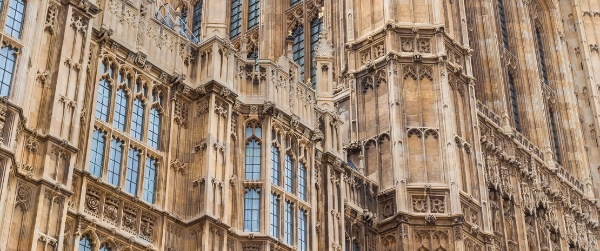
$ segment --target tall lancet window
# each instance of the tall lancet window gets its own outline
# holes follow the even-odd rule
[[[508,76],[510,101],[512,110],[515,127],[517,131],[521,132],[521,127],[518,108],[517,94],[513,76],[511,75],[513,74],[509,74]]]
[[[509,50],[508,33],[506,23],[505,7],[503,1],[504,0],[498,0],[497,4],[501,31],[502,38],[503,44],[505,49]]]
[[[5,32],[11,36],[16,38],[20,38],[23,24],[24,13],[25,13],[26,2],[22,0],[10,0],[8,8],[8,13],[6,17]]]
[[[240,35],[241,34],[242,22],[242,0],[231,0],[230,17],[230,39],[232,39]]]
[[[262,131],[260,125],[256,122],[247,125],[246,130],[246,142],[245,175],[245,180],[260,180],[261,166],[261,141]]]
[[[313,84],[313,89],[316,89],[316,77],[317,69],[316,65],[314,61],[316,56],[315,51],[318,43],[321,30],[323,22],[323,20],[320,16],[319,18],[312,19],[311,24],[310,45],[311,61],[309,62],[311,67],[310,66],[311,72],[311,81]]]
[[[545,61],[545,57],[543,47],[541,34],[538,28],[536,28],[535,33],[536,31],[536,36],[538,51],[538,56],[541,69],[542,80],[543,80],[545,84],[548,84],[548,80],[547,69]]]
[[[251,29],[258,25],[260,21],[260,1],[258,0],[248,0],[248,29]]]
[[[198,1],[194,6],[193,12],[192,27],[192,33],[196,42],[200,42],[199,41],[201,30],[202,22],[203,0],[198,0]]]
[[[300,76],[300,80],[304,82],[304,64],[305,66],[304,57],[304,53],[305,55],[304,48],[304,30],[302,26],[298,26],[292,33],[293,43],[293,48],[292,46],[293,54],[293,61],[299,65]]]
[[[550,124],[552,135],[554,145],[555,157],[557,163],[562,164],[559,146],[559,141],[555,117],[553,109],[549,109],[549,114]]]

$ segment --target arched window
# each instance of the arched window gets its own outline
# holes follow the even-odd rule
[[[194,6],[193,12],[192,29],[192,33],[196,40],[195,42],[199,42],[200,35],[201,31],[202,22],[203,0],[198,0],[198,1]]]
[[[150,111],[148,138],[148,141],[149,145],[155,149],[159,149],[160,136],[161,122],[161,116],[157,108],[153,107]]]
[[[78,251],[92,251],[92,246],[91,242],[88,237],[87,235],[80,240],[79,245]]]
[[[140,160],[140,153],[135,149],[130,149],[128,155],[128,163],[126,175],[126,182],[125,187],[127,192],[133,195],[137,195],[137,189],[138,179]]]
[[[520,132],[521,130],[520,120],[519,116],[518,105],[516,89],[514,82],[514,78],[513,78],[512,74],[508,74],[509,91],[511,104],[515,126],[516,130]]]
[[[300,162],[298,166],[299,166],[298,171],[298,194],[299,198],[305,201],[307,200],[306,193],[307,195],[307,171],[304,164]]]
[[[505,7],[504,6],[503,0],[497,0],[497,6],[499,18],[501,33],[503,44],[505,49],[509,50],[508,33],[506,23]]]
[[[109,157],[108,176],[108,182],[113,185],[119,186],[121,167],[123,147],[123,143],[116,139],[111,142]]]
[[[293,193],[293,161],[291,156],[286,154],[285,157],[284,183],[284,187],[287,192]]]
[[[553,143],[554,143],[555,157],[557,163],[562,164],[559,146],[559,140],[558,135],[555,118],[553,110],[550,107],[549,111],[550,127],[552,135]]]
[[[157,169],[156,164],[157,163],[156,159],[149,157],[147,157],[144,175],[144,190],[143,199],[148,202],[152,204],[155,202],[156,186]]]
[[[260,180],[261,164],[261,149],[260,142],[262,134],[261,128],[258,122],[254,122],[247,125],[246,130],[246,142],[245,175],[245,180]]]
[[[230,19],[230,39],[232,39],[240,35],[241,34],[242,22],[242,0],[231,0]]]
[[[311,59],[310,63],[311,67],[311,81],[313,84],[313,89],[316,89],[316,74],[317,70],[316,66],[314,62],[316,56],[315,51],[318,43],[321,30],[322,26],[323,20],[322,18],[316,18],[311,21],[310,47]]]
[[[12,82],[12,77],[14,72],[16,61],[16,56],[17,50],[10,46],[5,46],[0,49],[0,96],[7,96],[9,95]]]
[[[307,213],[304,209],[299,209],[298,212],[298,247],[300,251],[306,251],[307,249],[307,221],[306,216],[307,218]]]
[[[16,38],[20,38],[23,23],[23,19],[26,5],[25,1],[21,0],[10,0],[8,12],[6,19],[5,29],[5,33],[9,34],[11,36]]]
[[[292,46],[293,54],[293,60],[299,65],[300,77],[300,81],[304,81],[304,47],[304,31],[302,26],[301,25],[297,27],[296,28],[292,33],[293,43],[293,48]]]
[[[272,167],[272,171],[271,175],[272,179],[272,183],[278,186],[280,186],[280,177],[281,173],[280,164],[280,157],[279,150],[276,146],[272,146],[272,164],[271,162]]]
[[[255,188],[251,189],[246,189],[246,193],[244,199],[244,232],[260,232],[260,198],[259,189]]]
[[[141,99],[135,99],[133,103],[133,108],[131,124],[131,135],[135,138],[141,141],[142,140],[142,136],[144,119],[144,105]]]
[[[549,84],[548,81],[547,69],[546,65],[544,52],[541,34],[538,27],[537,29],[536,27],[535,31],[538,53],[538,57],[541,70],[542,80],[543,80],[545,84]]]
[[[270,223],[271,221],[270,232],[271,236],[278,238],[279,236],[279,215],[280,205],[278,196],[275,194],[271,194],[271,212]]]
[[[106,122],[108,122],[109,106],[110,103],[111,89],[107,79],[104,76],[100,81],[98,89],[97,103],[96,108],[96,118]],[[108,63],[103,61],[102,66],[102,72],[105,73],[109,68]]]
[[[99,130],[95,130],[93,133],[91,152],[90,161],[89,172],[93,175],[97,177],[101,177],[102,173],[104,155],[105,141],[105,133]]]
[[[259,24],[260,20],[260,0],[248,0],[248,29],[250,29],[254,27]]]
[[[286,201],[285,205],[284,220],[284,240],[286,244],[293,245],[293,232],[294,226],[293,205],[290,201]]]
[[[119,89],[116,94],[116,101],[114,111],[114,126],[118,129],[122,131],[125,131],[127,118],[127,112],[128,98],[126,93],[123,89]]]

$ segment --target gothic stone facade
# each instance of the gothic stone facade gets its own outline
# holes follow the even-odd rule
[[[600,0],[2,0],[0,11],[0,97],[0,245],[0,250],[79,251],[163,250],[174,251],[319,250],[342,251],[428,251],[599,250],[600,138],[600,48]]]

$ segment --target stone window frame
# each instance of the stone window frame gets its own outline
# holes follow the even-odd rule
[[[303,64],[299,64],[297,60],[293,60],[299,67],[300,82],[305,83],[311,81],[313,89],[315,89],[315,79],[312,79],[313,68],[316,69],[316,64],[313,62],[315,53],[314,53],[320,37],[320,32],[325,25],[324,10],[324,6],[316,6],[317,2],[300,0],[296,3],[291,5],[286,11],[287,26],[287,39],[293,42],[293,35],[296,29],[297,29],[301,26],[303,30]],[[310,41],[314,38],[312,33],[313,23],[317,19],[321,19],[319,33],[315,35],[318,38],[314,41]]]
[[[29,1],[23,0],[5,0],[1,2],[0,11],[0,23],[3,27],[2,32],[6,35],[16,39],[22,39],[23,31],[23,27],[25,23],[25,18],[27,9],[27,2]],[[23,6],[23,13],[20,13],[21,15],[20,21],[18,22],[20,25],[20,29],[17,31],[13,28],[15,23],[9,27],[8,24],[8,18],[14,19],[13,17],[9,17],[10,9],[13,9],[11,5],[14,3],[21,3]],[[8,32],[5,30],[9,28],[12,30],[12,32]],[[15,31],[18,33],[17,36],[13,36]]]
[[[244,164],[244,180],[251,181],[258,181],[261,179],[263,171],[262,170],[263,165],[262,162],[262,155],[263,147],[262,136],[263,132],[262,127],[262,123],[257,120],[251,120],[246,122],[244,128],[244,135],[245,139],[244,144],[245,153]],[[253,158],[258,159],[259,163],[257,164],[255,163],[249,164],[248,161],[249,160],[247,155],[248,151],[248,148],[252,142],[256,143],[256,147],[258,147],[258,156],[250,156]],[[258,165],[258,177],[248,179],[250,172],[253,176],[256,171],[248,172],[249,165],[255,166]],[[261,130],[260,131],[257,136],[257,129]],[[251,129],[250,134],[248,134],[248,129]]]
[[[261,213],[261,188],[259,187],[245,187],[244,190],[244,206],[243,223],[244,221],[243,230],[245,232],[260,232],[261,224],[260,220],[261,218],[260,211]],[[259,218],[255,219],[252,216],[250,220],[246,220],[247,211],[250,211],[251,216],[253,211],[258,211],[258,217]],[[252,225],[248,230],[246,227],[246,223],[247,221],[254,222],[252,221],[257,221],[257,223],[258,229],[253,228]],[[254,204],[252,208],[248,208],[247,200],[258,200],[258,202]],[[248,197],[251,191],[255,191],[257,198],[250,198]],[[255,208],[256,204],[259,208]]]
[[[119,85],[118,81],[119,73],[123,71],[128,71],[131,75],[132,82],[130,80],[131,89],[126,83],[124,78],[120,86],[125,89],[131,94],[135,88],[135,82],[140,80],[140,92],[137,93],[137,98],[142,99],[146,107],[156,108],[160,115],[161,119],[161,124],[164,124],[164,111],[168,109],[163,103],[164,98],[168,91],[167,87],[163,85],[158,81],[154,80],[143,71],[119,59],[115,56],[109,53],[105,53],[98,60],[98,71],[93,92],[96,100],[100,80],[106,80],[111,89],[107,122],[93,116],[92,119],[93,128],[90,129],[90,139],[94,130],[99,129],[103,130],[106,134],[106,139],[111,139],[115,138],[122,141],[123,150],[121,166],[121,171],[119,179],[119,188],[125,189],[127,167],[129,149],[133,148],[138,149],[141,155],[139,168],[136,194],[124,193],[130,196],[135,197],[148,204],[141,196],[143,192],[144,181],[143,176],[146,172],[145,163],[146,159],[142,156],[151,156],[157,160],[157,173],[154,205],[162,198],[160,192],[163,176],[160,171],[164,157],[164,153],[159,149],[154,149],[150,144],[147,137],[149,128],[149,113],[151,109],[145,109],[144,114],[144,121],[142,141],[135,139],[129,134],[129,128],[131,123],[129,119],[126,128],[126,132],[121,131],[113,125],[116,90]],[[105,144],[104,153],[103,167],[109,162],[110,149],[110,140],[109,144]],[[108,182],[108,168],[102,169],[102,179],[107,184],[113,187],[117,187]],[[128,108],[128,118],[130,118],[132,113],[131,106],[133,99],[129,99]],[[159,142],[163,141],[165,137],[162,132],[164,128],[161,126],[160,131]],[[96,110],[97,101],[93,100],[91,110]],[[87,155],[85,163],[90,163],[90,155]],[[103,63],[106,63],[106,72],[102,72]],[[88,147],[88,152],[90,151],[91,143]],[[84,170],[89,173],[88,167]],[[145,95],[139,94],[145,91]]]

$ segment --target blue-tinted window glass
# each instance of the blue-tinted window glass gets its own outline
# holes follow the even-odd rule
[[[503,0],[498,0],[498,11],[500,22],[502,37],[504,48],[508,50],[509,48],[508,35],[506,23],[505,9],[504,7]]]
[[[126,182],[125,187],[127,192],[133,195],[137,195],[137,187],[139,170],[140,160],[140,154],[137,150],[133,149],[130,149],[128,155],[128,162],[126,176]]]
[[[79,246],[78,251],[92,251],[92,246],[91,242],[88,237],[89,236],[84,236],[79,242]]]
[[[306,201],[307,186],[307,171],[305,167],[304,163],[299,163],[298,174],[298,192],[299,198],[305,201]]]
[[[201,33],[202,18],[203,12],[202,14],[203,8],[203,0],[199,0],[194,6],[193,12],[192,29],[192,33],[197,40],[193,42],[199,42],[200,33]]]
[[[297,3],[301,2],[303,0],[290,0],[290,6],[292,6],[296,4]]]
[[[304,31],[302,26],[298,26],[293,32],[292,34],[293,40],[293,48],[292,46],[293,54],[293,60],[299,65],[300,69],[299,68],[300,74],[300,80],[304,82],[304,64],[305,66],[304,57]]]
[[[260,18],[260,1],[258,0],[248,0],[248,29],[250,29],[254,27],[259,24]]]
[[[107,246],[106,244],[102,246],[99,251],[111,251],[113,250],[109,248],[108,245]]]
[[[160,137],[161,117],[161,116],[157,108],[152,108],[150,111],[149,125],[148,140],[149,145],[155,149],[159,148]]]
[[[232,0],[231,2],[230,19],[230,38],[232,39],[240,35],[241,31],[242,21],[242,0]]]
[[[276,146],[272,146],[272,164],[271,162],[272,168],[272,183],[278,186],[280,186],[280,157],[278,148]]]
[[[550,122],[552,134],[554,144],[556,163],[557,161],[560,165],[561,163],[561,158],[559,146],[559,141],[555,118],[554,113],[552,109],[549,109],[549,112]]]
[[[20,38],[23,23],[23,19],[26,5],[25,1],[21,0],[10,0],[7,17],[6,16],[5,32],[11,36],[16,38]]]
[[[245,195],[244,206],[244,232],[260,232],[260,197],[259,193],[257,189],[248,189]]]
[[[536,28],[535,32],[536,32],[537,45],[538,49],[538,53],[540,64],[541,69],[542,73],[542,76],[544,83],[548,84],[548,78],[546,65],[545,60],[544,52],[543,48],[542,39],[539,29]]]
[[[113,185],[119,186],[120,176],[121,171],[122,153],[123,149],[122,142],[114,139],[111,143],[109,156],[108,177],[108,182]]]
[[[293,223],[294,219],[293,212],[293,206],[291,202],[286,201],[285,205],[284,222],[284,242],[290,245],[293,245]]]
[[[315,51],[318,43],[322,25],[323,21],[322,18],[316,18],[311,21],[310,45],[311,61],[310,60],[311,70],[311,81],[313,84],[313,89],[317,88],[316,87],[316,76],[317,70],[316,66],[314,62],[316,56]]]
[[[108,115],[110,100],[111,90],[109,85],[107,81],[103,79],[102,79],[99,84],[97,101],[96,110],[96,118],[101,120],[104,121],[108,121]]]
[[[12,77],[14,72],[16,59],[16,50],[8,46],[4,46],[0,51],[0,96],[9,96],[10,89],[12,82]]]
[[[308,213],[304,210],[300,209],[298,211],[298,247],[300,251],[306,251],[307,249],[307,222],[306,218]]]
[[[116,94],[116,101],[114,113],[114,126],[118,129],[122,131],[125,131],[127,113],[127,109],[128,99],[126,94],[124,90],[123,89],[119,89]]]
[[[513,77],[509,73],[508,78],[510,95],[512,111],[513,113],[513,117],[515,122],[515,126],[516,130],[520,132],[521,130],[520,121],[519,117],[518,104],[516,90]]]
[[[290,155],[286,155],[285,158],[285,165],[284,176],[285,174],[284,183],[284,187],[288,192],[292,193],[294,192],[293,185],[293,161]]]
[[[154,203],[155,201],[156,185],[157,170],[156,164],[156,160],[152,158],[148,157],[146,160],[145,170],[144,177],[144,190],[143,199],[148,202],[150,203]]]
[[[97,177],[101,177],[102,173],[104,155],[105,141],[105,134],[97,129],[93,133],[91,153],[90,160],[89,172],[93,175]]]
[[[133,105],[133,110],[131,124],[131,135],[135,138],[141,141],[142,140],[142,136],[144,119],[144,106],[141,100],[139,99],[135,99]]]
[[[271,212],[270,225],[271,223],[270,229],[270,235],[278,238],[279,236],[279,210],[280,208],[279,203],[280,205],[279,200],[276,194],[272,194],[271,197]]]
[[[246,152],[245,175],[245,180],[260,180],[260,162],[261,160],[260,145],[258,141],[253,139],[247,143],[246,148]]]

